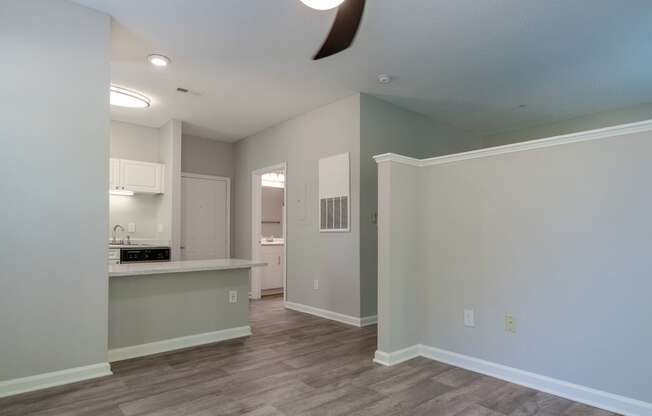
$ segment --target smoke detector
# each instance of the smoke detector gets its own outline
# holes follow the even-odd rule
[[[392,82],[393,78],[391,75],[385,74],[379,74],[377,78],[379,83],[382,84],[388,84]]]

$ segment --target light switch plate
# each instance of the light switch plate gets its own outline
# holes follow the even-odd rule
[[[313,284],[314,290],[318,290],[319,288],[319,282],[316,278],[314,281],[314,286]]]
[[[160,233],[164,232],[164,228],[163,224],[157,224],[157,232]]]
[[[231,304],[237,303],[238,299],[238,292],[235,290],[230,290],[229,293],[229,303],[233,303]]]
[[[474,309],[465,309],[464,312],[464,325],[467,327],[475,327],[474,313]]]

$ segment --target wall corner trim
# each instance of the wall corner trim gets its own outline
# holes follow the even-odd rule
[[[377,155],[372,158],[378,163],[393,162],[418,167],[424,167],[460,161],[493,156],[566,144],[576,143],[586,141],[604,139],[619,135],[625,135],[652,131],[652,120],[631,123],[592,130],[545,138],[486,148],[460,153],[424,159],[417,159],[392,153]]]
[[[149,343],[109,350],[109,362],[113,362],[128,359],[166,352],[191,347],[233,339],[245,337],[252,335],[251,326],[242,326],[200,334],[170,339]]]
[[[652,416],[652,403],[647,402],[599,390],[507,366],[477,358],[460,354],[437,348],[419,344],[397,351],[389,353],[376,351],[374,362],[388,366],[394,365],[419,356],[500,379],[585,404],[627,416]]]
[[[374,316],[368,316],[360,318],[360,326],[363,327],[369,326],[377,324],[378,319],[377,315],[372,315]]]
[[[360,317],[356,317],[318,308],[312,306],[286,301],[285,304],[285,308],[296,311],[343,323],[351,326],[361,327],[373,325],[377,323],[377,316]]]
[[[5,397],[28,392],[96,378],[112,375],[109,363],[100,363],[96,364],[46,373],[15,379],[0,382],[0,397]]]

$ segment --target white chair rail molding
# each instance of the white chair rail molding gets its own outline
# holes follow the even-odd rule
[[[652,245],[652,194],[647,190],[652,171],[652,121],[642,122],[422,160],[391,154],[377,155],[379,186],[379,273],[378,348],[374,361],[384,365],[394,365],[419,355],[626,415],[652,416],[652,394],[649,317],[652,313],[649,249]]]

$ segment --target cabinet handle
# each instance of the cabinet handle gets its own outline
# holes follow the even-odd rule
[[[281,256],[278,256],[278,265],[282,264],[281,263]]]

